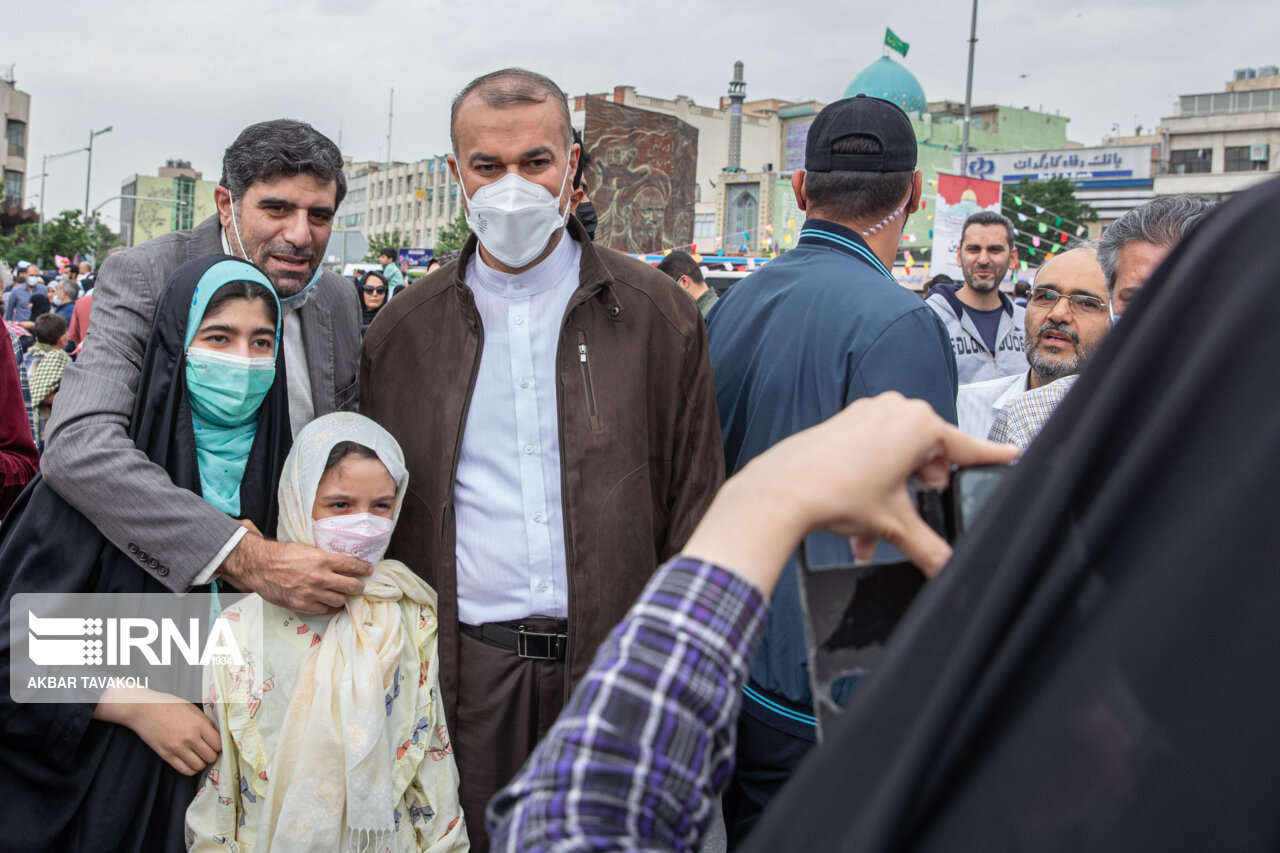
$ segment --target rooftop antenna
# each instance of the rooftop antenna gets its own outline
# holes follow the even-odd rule
[[[392,87],[390,91],[390,95],[388,121],[387,146],[386,151],[386,161],[389,166],[392,162],[391,157],[391,149],[392,127],[394,112],[394,88]]]

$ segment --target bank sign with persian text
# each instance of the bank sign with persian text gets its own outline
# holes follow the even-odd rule
[[[1148,145],[975,153],[970,155],[966,176],[1005,183],[1017,183],[1024,179],[1040,181],[1063,177],[1082,187],[1150,186],[1152,181],[1152,146]],[[957,174],[961,170],[960,156],[956,154],[954,163]]]

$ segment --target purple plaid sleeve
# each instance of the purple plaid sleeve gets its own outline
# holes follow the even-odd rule
[[[488,815],[493,851],[697,850],[712,815],[712,802],[732,771],[737,715],[753,649],[767,618],[767,603],[758,589],[729,570],[678,556],[659,569],[636,604],[600,648],[593,665],[552,728],[516,778],[491,801]]]

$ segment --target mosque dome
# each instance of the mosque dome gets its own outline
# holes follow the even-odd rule
[[[924,91],[914,75],[902,65],[886,56],[876,60],[861,71],[845,89],[843,97],[851,97],[862,94],[892,101],[909,114],[927,112],[927,102]]]

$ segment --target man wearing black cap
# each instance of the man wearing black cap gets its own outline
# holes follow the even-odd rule
[[[808,215],[796,247],[729,290],[709,319],[708,331],[728,472],[732,474],[780,440],[831,417],[857,399],[893,390],[928,402],[943,418],[956,422],[957,370],[948,335],[935,313],[914,294],[899,285],[890,272],[907,216],[919,208],[922,181],[914,132],[906,113],[890,102],[861,95],[829,104],[812,123],[807,140],[805,167],[791,177],[797,204]],[[738,731],[737,771],[725,796],[725,816],[731,844],[742,837],[815,740],[816,728],[806,666],[806,640],[793,557],[774,593],[770,620],[746,687]],[[811,561],[822,566],[853,562],[847,540],[821,535],[808,539]],[[839,685],[835,698],[842,702],[852,683]]]

